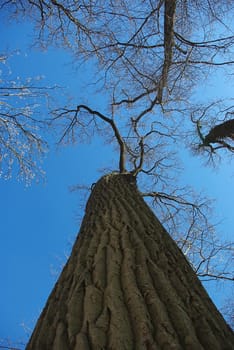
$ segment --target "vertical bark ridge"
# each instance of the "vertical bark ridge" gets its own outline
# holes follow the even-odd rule
[[[184,256],[141,197],[129,174],[111,174],[102,178],[95,186],[86,207],[86,211],[77,240],[74,245],[71,255],[56,284],[38,321],[26,350],[178,350],[233,350],[233,334],[213,304]]]
[[[131,319],[131,324],[133,325],[135,346],[135,350],[146,348],[146,344],[153,345],[155,342],[152,336],[152,329],[150,320],[147,308],[145,306],[144,299],[140,290],[137,282],[136,265],[136,261],[135,252],[133,252],[132,241],[130,237],[132,233],[128,226],[126,232],[122,231],[122,248],[124,253],[123,266],[123,276],[122,274],[123,285],[126,292],[125,294],[126,302],[129,307],[129,311]]]

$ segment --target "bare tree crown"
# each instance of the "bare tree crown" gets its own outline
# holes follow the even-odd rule
[[[78,101],[52,111],[52,125],[61,128],[60,143],[75,142],[91,137],[95,133],[99,133],[114,146],[118,146],[118,171],[138,176],[144,196],[150,199],[162,221],[191,262],[198,275],[208,279],[220,278],[232,280],[231,272],[226,272],[226,265],[218,257],[221,252],[231,252],[231,245],[220,245],[214,233],[214,227],[208,221],[210,203],[201,196],[197,196],[190,188],[177,186],[176,179],[180,150],[189,139],[189,146],[194,143],[199,151],[207,150],[211,155],[221,147],[228,151],[233,150],[224,139],[233,135],[230,128],[225,123],[227,112],[233,113],[233,105],[228,102],[222,107],[216,103],[203,106],[194,98],[195,88],[206,81],[208,75],[212,75],[219,69],[231,69],[234,63],[233,58],[234,39],[232,25],[228,16],[233,6],[231,1],[202,0],[194,1],[176,0],[152,1],[148,0],[96,1],[29,0],[17,1],[9,0],[2,3],[0,9],[6,8],[14,16],[27,15],[35,22],[37,36],[35,40],[39,46],[45,48],[53,45],[69,49],[78,65],[92,62],[92,67],[96,69],[92,80],[101,96],[105,98],[106,104],[100,108]],[[217,125],[204,137],[200,127],[203,126]],[[217,140],[219,144],[216,148],[209,144]],[[218,126],[220,120],[225,124]]]

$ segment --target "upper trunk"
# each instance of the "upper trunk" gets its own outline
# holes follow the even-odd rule
[[[176,350],[182,349],[197,350],[233,350],[234,338],[232,332],[212,302],[184,256],[137,191],[133,177],[127,174],[112,174],[104,177],[96,184],[87,203],[85,216],[81,228],[70,257],[57,282],[39,319],[26,350],[109,350],[145,350],[149,349]]]

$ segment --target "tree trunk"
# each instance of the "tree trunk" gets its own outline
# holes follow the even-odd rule
[[[72,251],[71,255],[58,280],[37,323],[26,350],[157,350],[177,350],[181,349],[196,350],[233,350],[234,338],[233,333],[212,302],[184,256],[139,194],[133,176],[126,174],[112,174],[103,177],[94,187],[86,207],[86,211],[79,234]]]

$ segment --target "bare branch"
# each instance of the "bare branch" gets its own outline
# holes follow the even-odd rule
[[[223,149],[233,153],[234,147],[229,141],[233,140],[232,132],[226,130],[223,137],[220,133],[221,127],[219,123],[223,123],[232,118],[226,114],[229,110],[222,109],[219,103],[209,103],[204,108],[195,101],[196,105],[191,107],[190,100],[194,95],[194,88],[207,82],[207,78],[220,69],[227,69],[233,65],[233,53],[234,43],[233,28],[229,28],[226,20],[232,7],[231,1],[191,1],[161,0],[154,2],[150,0],[142,1],[91,1],[28,0],[16,2],[12,0],[3,2],[4,7],[11,8],[10,12],[16,15],[22,11],[25,16],[29,16],[35,21],[38,35],[36,40],[43,48],[52,45],[68,48],[79,65],[90,59],[96,70],[92,83],[108,102],[101,112],[93,109],[83,103],[74,108],[64,107],[53,111],[53,121],[61,122],[63,129],[60,138],[60,143],[66,139],[76,140],[78,128],[81,136],[90,135],[98,131],[103,133],[103,122],[111,129],[111,136],[105,135],[105,140],[118,142],[119,150],[119,171],[135,173],[142,181],[142,191],[160,211],[160,220],[164,223],[199,275],[205,277],[231,277],[226,275],[226,266],[218,268],[215,264],[215,259],[221,254],[229,254],[230,250],[220,249],[214,237],[214,226],[208,223],[210,205],[187,190],[179,190],[176,184],[178,161],[176,157],[185,142],[199,151],[206,151],[209,158]],[[28,137],[30,130],[23,124],[19,130]],[[13,120],[20,117],[14,112],[9,122],[18,124]],[[18,93],[13,89],[5,93]],[[5,123],[4,114],[1,122]],[[111,110],[111,118],[107,117]],[[206,133],[202,127],[208,128]],[[79,96],[81,102],[84,96]],[[22,89],[21,93],[28,93]],[[32,135],[32,142],[36,142]]]
[[[161,104],[163,100],[163,88],[167,86],[167,83],[170,66],[171,66],[173,57],[174,37],[175,14],[176,10],[176,1],[174,0],[165,0],[164,19],[164,60],[162,74],[158,87],[157,100]]]
[[[103,114],[98,111],[94,110],[89,107],[85,105],[79,105],[76,107],[77,108],[72,110],[68,109],[64,109],[57,111],[53,111],[59,114],[54,118],[54,120],[60,118],[61,118],[68,114],[73,114],[73,116],[70,123],[66,128],[59,142],[63,142],[62,141],[66,135],[70,133],[76,125],[77,124],[79,124],[78,117],[79,113],[83,111],[87,111],[90,115],[92,115],[96,116],[110,125],[114,133],[114,135],[119,145],[120,149],[119,169],[120,173],[122,173],[126,172],[125,165],[125,144],[113,119],[107,117]]]

